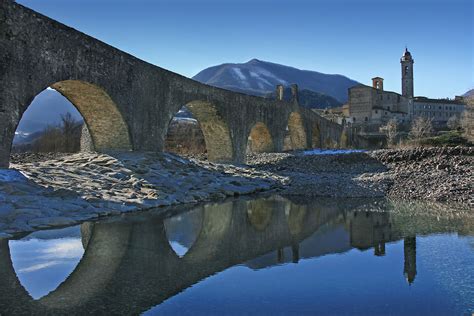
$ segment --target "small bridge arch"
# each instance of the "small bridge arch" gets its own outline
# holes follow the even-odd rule
[[[307,134],[304,122],[303,117],[299,112],[294,111],[289,114],[288,121],[288,127],[289,137],[291,149],[296,150],[301,149],[305,149],[307,146]]]
[[[273,138],[268,127],[262,122],[258,122],[254,124],[249,133],[248,140],[247,148],[247,152],[254,153],[271,152],[275,150],[274,141],[273,143]]]

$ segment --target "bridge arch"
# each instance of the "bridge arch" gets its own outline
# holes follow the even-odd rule
[[[90,133],[92,140],[94,149],[98,151],[111,150],[132,150],[132,146],[128,126],[123,117],[116,104],[108,93],[100,86],[86,81],[78,80],[61,80],[48,86],[57,91],[71,103],[80,113]],[[33,99],[43,91],[43,90],[35,94],[33,98],[24,104],[21,109],[19,115],[14,123],[16,130],[26,110],[31,106]]]
[[[247,148],[247,152],[252,153],[270,152],[274,151],[274,144],[273,139],[270,132],[268,128],[265,124],[261,122],[257,122],[251,129],[248,137]]]
[[[314,122],[312,128],[312,148],[321,148],[321,130],[319,124]]]
[[[291,149],[295,150],[299,149],[303,149],[307,147],[307,137],[306,130],[304,126],[304,122],[301,114],[297,112],[291,112],[288,119],[288,129],[291,147]]]
[[[232,141],[228,125],[218,112],[216,107],[211,102],[195,100],[197,101],[192,101],[186,104],[186,106],[198,122],[203,133],[207,151],[208,158],[210,161],[223,162],[233,161],[234,158]]]

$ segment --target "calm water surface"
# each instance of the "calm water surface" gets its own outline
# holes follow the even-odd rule
[[[253,200],[244,199],[180,210],[165,214],[146,213],[56,230],[40,231],[21,238],[0,241],[0,315],[43,314],[138,314],[152,315],[305,314],[407,315],[418,314],[443,315],[471,315],[474,311],[474,225],[471,219],[447,218],[426,215],[412,216],[414,209],[421,214],[431,206],[421,204],[411,205],[381,201],[347,200],[300,200],[275,196]]]

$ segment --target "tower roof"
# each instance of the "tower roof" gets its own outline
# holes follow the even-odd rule
[[[403,55],[401,59],[403,61],[411,61],[413,60],[411,54],[408,50],[406,46],[405,49],[405,50]]]

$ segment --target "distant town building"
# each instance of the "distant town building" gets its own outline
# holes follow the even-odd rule
[[[420,116],[432,119],[434,125],[445,126],[450,117],[455,116],[460,117],[465,108],[465,105],[462,97],[457,97],[453,100],[445,99],[432,99],[425,97],[414,97],[414,91],[413,70],[414,60],[410,52],[406,48],[404,53],[400,60],[401,66],[401,86],[402,94],[390,91],[383,90],[383,78],[379,77],[372,78],[372,86],[360,84],[349,89],[349,101],[342,113],[346,118],[346,122],[355,124],[376,125],[381,125],[386,124],[389,120],[394,118],[401,123],[409,122],[415,118]]]

